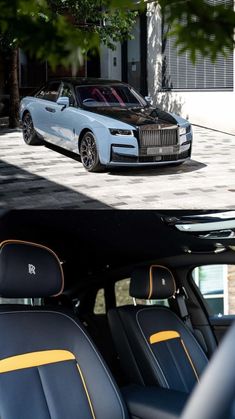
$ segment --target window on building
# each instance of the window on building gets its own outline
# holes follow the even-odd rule
[[[34,88],[41,85],[47,78],[47,63],[38,61],[32,58],[21,50],[19,52],[19,82],[20,88]]]
[[[192,272],[192,276],[195,283],[198,287],[200,291],[210,310],[210,314],[215,315],[222,315],[235,314],[235,265],[206,265],[195,268]]]
[[[168,90],[233,90],[233,67],[234,65],[233,52],[229,53],[226,58],[221,54],[217,59],[215,63],[212,63],[209,58],[203,57],[202,56],[198,57],[195,66],[190,59],[190,55],[188,51],[182,54],[178,54],[180,48],[175,46],[175,37],[166,38],[166,35],[170,28],[163,27],[162,54],[162,88]],[[211,5],[223,4],[229,7],[233,8],[233,0],[207,0]]]

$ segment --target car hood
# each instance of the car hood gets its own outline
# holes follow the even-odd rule
[[[118,107],[96,107],[87,109],[91,112],[104,116],[109,117],[136,127],[146,125],[152,124],[171,125],[178,125],[179,123],[177,116],[153,107],[139,108],[138,109],[132,108],[126,109]]]

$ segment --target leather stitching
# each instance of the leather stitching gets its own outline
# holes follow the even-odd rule
[[[157,365],[158,366],[159,371],[158,372],[156,368],[155,369],[158,375],[160,370],[161,375],[162,374],[161,380],[163,378],[168,389],[169,388],[170,388],[169,384],[158,361],[148,342],[141,326],[140,325],[138,318],[138,316],[141,311],[147,310],[149,310],[144,308],[137,311],[136,316],[136,321],[140,330],[141,333],[146,343],[150,353],[155,361]]]
[[[27,313],[44,313],[49,314],[60,315],[67,318],[74,323],[76,327],[78,327],[80,331],[81,331],[85,338],[89,343],[95,353],[101,364],[113,389],[121,409],[122,417],[125,419],[127,419],[127,416],[125,414],[122,402],[119,394],[116,388],[116,386],[112,378],[103,362],[103,361],[100,356],[90,339],[86,334],[84,331],[74,319],[63,313],[54,311],[45,311],[35,310],[31,311],[21,310],[20,311],[8,312],[2,312],[0,313],[1,315],[6,314]]]

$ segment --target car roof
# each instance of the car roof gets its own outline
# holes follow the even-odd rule
[[[75,86],[80,85],[94,85],[92,84],[101,85],[110,85],[117,84],[121,85],[126,84],[118,80],[114,80],[98,78],[93,78],[75,77],[65,77],[61,78],[54,78],[49,80],[49,82],[58,81],[60,81],[70,83]]]

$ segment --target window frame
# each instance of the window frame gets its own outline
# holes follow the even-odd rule
[[[52,103],[56,103],[59,97],[59,96],[61,89],[62,82],[58,80],[57,81],[55,80],[56,81],[51,81],[43,85],[43,86],[35,95],[35,97],[41,100],[47,101]],[[58,91],[57,96],[55,100],[46,99],[45,97],[39,97],[40,93],[43,89],[49,91],[51,85],[57,83],[59,84],[58,89]]]
[[[71,91],[74,103],[69,105],[69,107],[78,107],[78,102],[76,97],[74,88],[72,84],[68,82],[64,81],[62,81],[61,84],[59,91],[59,94],[57,99],[58,101],[58,98],[62,97],[62,92],[65,86],[69,87],[69,88]]]

